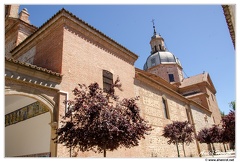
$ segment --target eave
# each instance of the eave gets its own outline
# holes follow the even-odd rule
[[[232,22],[235,20],[232,20],[232,16],[230,10],[229,5],[222,5],[222,7],[224,14],[225,18],[229,31],[232,41],[234,47],[235,49],[235,36],[234,23],[236,22]]]
[[[30,64],[18,61],[11,58],[6,58],[5,56],[5,70],[9,70],[15,72],[32,77],[33,77],[44,80],[53,82],[60,83],[62,79],[62,75],[60,73],[54,72],[45,68],[39,67],[35,65]]]
[[[100,39],[99,43],[100,42],[103,41],[108,43],[109,45],[115,49],[115,51],[121,51],[117,53],[119,57],[133,65],[136,60],[137,60],[138,56],[112,39],[93,27],[88,24],[74,15],[68,11],[64,9],[62,9],[58,12],[51,18],[45,23],[36,31],[34,33],[28,37],[16,47],[11,51],[13,57],[15,58],[15,55],[19,55],[17,54],[25,47],[29,44],[33,42],[38,38],[36,37],[40,37],[42,38],[41,34],[50,27],[54,25],[56,21],[64,25],[67,20],[69,20],[83,28],[89,33],[87,34],[91,34]]]

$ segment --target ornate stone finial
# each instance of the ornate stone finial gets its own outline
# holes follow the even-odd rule
[[[22,10],[19,15],[19,19],[20,19],[25,22],[29,24],[30,24],[30,22],[29,18],[30,14],[29,14],[27,9],[25,8],[23,9]]]

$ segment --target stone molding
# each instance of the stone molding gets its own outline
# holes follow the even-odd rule
[[[186,98],[177,92],[165,85],[160,82],[156,81],[155,78],[150,77],[152,76],[146,76],[143,72],[142,73],[140,69],[136,69],[136,77],[135,75],[136,79],[137,79],[157,89],[164,92],[165,93],[178,99],[181,101],[185,102],[186,104],[190,104],[199,108],[211,114],[212,112],[205,107],[199,104],[192,100]]]
[[[10,59],[5,58],[5,77],[9,78],[14,79],[20,80],[29,83],[36,84],[52,88],[56,88],[60,84],[62,79],[62,75],[58,73],[52,71],[45,68],[38,67],[34,65],[26,63],[23,63],[16,60]]]

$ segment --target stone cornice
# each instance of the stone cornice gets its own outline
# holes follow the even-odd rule
[[[204,96],[208,97],[210,96],[206,93],[200,92],[192,95],[184,96],[188,99],[195,98],[195,97]]]
[[[136,73],[141,73],[150,78],[154,78],[155,81],[160,82],[160,83],[168,88],[173,89],[171,90],[177,91],[178,88],[175,86],[171,84],[165,80],[158,76],[149,72],[142,70],[141,70],[137,68],[135,68]]]
[[[185,79],[194,79],[193,82],[191,83],[186,84],[182,83],[179,87],[179,92],[183,92],[188,90],[192,90],[197,89],[194,87],[205,87],[209,89],[213,94],[217,94],[215,93],[217,92],[213,83],[209,74],[209,73],[200,74],[202,75],[202,77],[200,80],[199,77],[197,81],[194,81],[197,78],[193,78],[197,76],[195,76],[188,78]]]
[[[86,32],[85,34],[88,36],[92,36],[96,42],[100,43],[102,42],[106,42],[112,49],[108,50],[111,52],[111,51],[119,57],[133,65],[136,60],[137,60],[138,56],[112,39],[93,27],[88,24],[71,13],[67,11],[64,9],[62,9],[51,18],[45,23],[36,31],[11,51],[12,55],[12,56],[17,55],[20,50],[24,48],[24,46],[27,46],[27,44],[31,43],[37,39],[41,35],[41,38],[44,38],[41,34],[47,30],[50,26],[54,26],[56,22],[59,22],[58,26],[63,25],[68,25],[65,21],[70,21],[85,30]]]
[[[13,23],[9,26],[5,27],[5,34],[12,29],[13,26],[16,26],[21,24],[22,25],[27,27],[33,31],[36,31],[38,28],[35,26],[27,23],[19,19],[15,18],[7,18],[5,21],[5,25],[8,21],[12,21],[15,23]]]
[[[206,81],[202,81],[202,82],[190,85],[184,87],[180,87],[179,90],[180,93],[183,92],[190,90],[193,90],[197,88],[195,87],[203,87],[207,88],[214,94],[216,94],[216,89],[212,86]]]
[[[47,31],[48,28],[52,27],[54,28],[57,22],[58,24],[61,16],[62,15],[55,15],[45,23],[37,30],[34,33],[29,36],[17,46],[11,51],[10,52],[12,53],[12,57],[14,58],[18,57],[18,56],[20,52],[23,53],[28,52],[26,51],[32,48],[32,46],[36,45],[38,41],[43,39],[50,31]]]
[[[21,62],[17,60],[15,60],[11,58],[6,58],[5,56],[5,65],[11,64],[11,63],[16,65],[12,65],[15,66],[20,65],[20,66],[36,70],[37,71],[47,73],[44,75],[49,74],[55,76],[59,79],[60,78],[61,80],[62,75],[60,73],[54,72],[45,68],[39,67],[38,66],[23,62]]]
[[[183,97],[183,96],[179,94],[175,91],[158,81],[155,81],[157,80],[151,77],[146,75],[140,71],[138,70],[140,69],[136,69],[136,78],[148,84],[153,87],[165,92],[166,93],[170,95],[173,95],[182,101],[187,101],[187,99]]]
[[[38,67],[34,65],[23,63],[18,62],[20,61],[13,61],[9,59],[5,59],[5,78],[7,78],[19,80],[29,83],[34,83],[32,84],[39,85],[54,88],[55,88],[61,83],[62,77],[59,73],[56,73],[51,71],[44,68]]]
[[[194,101],[186,98],[177,92],[165,85],[158,81],[156,81],[156,79],[151,77],[144,74],[145,72],[139,69],[135,68],[136,73],[135,74],[135,78],[147,84],[164,92],[170,95],[175,97],[180,100],[188,104],[191,104],[198,107],[199,108],[205,111],[206,111],[211,114],[212,112],[208,110],[208,109]]]
[[[75,26],[75,31],[76,29],[79,31],[83,34],[87,37],[91,37],[91,39],[96,43],[94,44],[99,44],[110,52],[116,54],[117,54],[117,56],[133,65],[136,60],[137,60],[138,56],[129,50],[118,43],[114,40],[90,25],[77,17],[71,13],[65,10],[62,10],[66,12],[63,12],[63,14],[66,18],[65,22],[66,26],[70,26],[70,23],[66,23],[70,21],[77,25],[77,29]],[[81,31],[85,30],[82,33]]]

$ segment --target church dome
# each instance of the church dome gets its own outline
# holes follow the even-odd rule
[[[154,66],[161,64],[170,64],[168,63],[174,64],[178,64],[181,68],[181,64],[178,58],[176,57],[171,53],[167,51],[160,51],[156,52],[150,55],[147,59],[145,64],[144,65],[144,70],[146,70]]]

